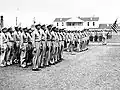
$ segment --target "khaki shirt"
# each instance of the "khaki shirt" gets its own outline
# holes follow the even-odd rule
[[[1,32],[0,35],[0,45],[1,45],[7,42],[7,36],[5,36],[5,33]]]
[[[5,33],[7,34],[7,41],[10,42],[12,41],[13,43],[14,39],[13,32],[12,34],[9,32]]]
[[[21,39],[21,32],[19,30],[18,32],[16,31],[12,34],[14,34],[14,40],[16,41],[20,41]]]

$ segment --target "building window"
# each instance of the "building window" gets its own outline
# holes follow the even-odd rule
[[[72,23],[71,22],[67,22],[66,25],[68,26],[72,26]]]
[[[64,26],[64,23],[62,21],[62,26]]]
[[[58,27],[58,22],[57,25]]]
[[[89,27],[89,22],[87,24]]]
[[[95,22],[93,22],[93,26],[95,26]]]

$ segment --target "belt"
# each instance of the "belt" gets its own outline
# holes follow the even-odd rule
[[[39,41],[34,41],[37,42],[41,42]]]
[[[22,43],[26,43],[28,42],[24,42]]]
[[[11,42],[15,42],[13,41],[8,41]]]

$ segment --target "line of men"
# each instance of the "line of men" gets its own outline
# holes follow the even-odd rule
[[[109,39],[113,38],[112,37],[112,32],[108,31],[110,32],[105,32],[104,30],[102,31],[96,32],[98,31],[91,32],[91,34],[89,38],[91,42],[102,42],[104,46],[105,45],[107,44],[106,40]]]
[[[33,71],[37,71],[41,68],[60,62],[62,59],[63,61],[63,51],[66,50],[72,52],[77,49],[77,51],[81,51],[87,49],[87,48],[89,41],[89,34],[87,31],[87,30],[82,32],[80,31],[67,31],[63,29],[59,29],[55,27],[52,25],[44,25],[36,24],[38,25],[33,25],[29,28],[23,28],[19,27],[11,28],[3,28],[0,32],[0,41],[1,39],[0,48],[0,58],[1,58],[0,62],[0,66],[5,67],[3,66],[8,66],[17,63],[19,63],[20,66],[24,68],[30,65],[32,65],[33,68],[32,69]]]

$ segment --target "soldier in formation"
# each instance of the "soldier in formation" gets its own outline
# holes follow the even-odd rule
[[[67,50],[65,51],[71,52],[72,55],[74,51],[82,51],[88,49],[89,37],[89,35],[88,30],[80,31],[69,31],[62,29],[57,28],[52,25],[44,25],[36,24],[38,25],[33,25],[29,28],[23,28],[19,27],[11,28],[3,28],[0,33],[0,41],[1,39],[0,50],[1,50],[0,55],[1,60],[0,61],[0,66],[2,66],[2,67],[11,65],[15,64],[19,64],[20,67],[24,68],[30,66],[28,65],[32,65],[32,69],[33,71],[37,71],[41,69],[39,68],[43,68],[48,66],[53,65],[63,60],[63,51]]]

